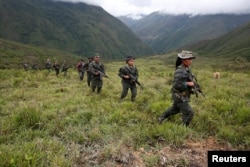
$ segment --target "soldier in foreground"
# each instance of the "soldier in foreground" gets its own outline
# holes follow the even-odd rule
[[[192,89],[194,86],[194,82],[191,80],[193,77],[190,67],[192,63],[192,59],[194,59],[195,58],[190,51],[181,51],[183,52],[179,53],[176,61],[176,69],[175,71],[173,84],[172,91],[172,97],[174,102],[173,102],[172,106],[165,111],[158,119],[160,124],[171,115],[174,115],[180,112],[182,113],[182,121],[185,126],[189,125],[193,117],[193,111],[190,105],[189,104],[190,98],[190,94],[193,93]]]
[[[126,59],[126,65],[119,69],[119,73],[118,74],[122,79],[122,91],[121,96],[120,98],[122,99],[126,97],[129,89],[131,90],[131,101],[134,102],[137,94],[136,81],[138,78],[138,72],[137,68],[134,64],[134,58],[130,56],[129,55]]]
[[[99,94],[101,91],[103,84],[103,75],[105,75],[105,71],[104,66],[100,61],[100,56],[99,55],[95,56],[93,61],[89,64],[89,71],[91,74],[91,88],[94,93],[96,88],[97,88],[97,93]]]

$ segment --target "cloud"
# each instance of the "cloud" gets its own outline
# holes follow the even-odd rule
[[[132,14],[132,15],[145,14],[149,14],[156,11],[161,11],[165,13],[174,14],[194,14],[192,15],[201,14],[213,14],[220,13],[241,14],[250,13],[250,1],[248,0],[191,0],[62,0],[60,1],[79,2],[84,2],[90,4],[101,6],[103,8],[112,15],[117,16]]]

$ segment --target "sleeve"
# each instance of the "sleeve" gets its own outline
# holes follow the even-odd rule
[[[93,74],[95,74],[93,66],[93,63],[90,63],[89,66],[89,72]]]
[[[125,73],[124,74],[124,69],[122,68],[120,68],[118,72],[118,76],[122,78],[124,77]]]

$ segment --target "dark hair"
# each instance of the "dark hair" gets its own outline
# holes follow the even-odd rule
[[[182,63],[182,59],[179,57],[177,57],[175,66],[177,70],[177,67],[181,65]]]

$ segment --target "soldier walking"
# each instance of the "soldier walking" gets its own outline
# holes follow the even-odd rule
[[[95,56],[93,61],[89,64],[89,71],[91,74],[91,88],[94,93],[96,88],[97,88],[97,93],[99,94],[101,91],[103,84],[103,78],[102,74],[106,74],[105,73],[104,63],[103,65],[100,61],[100,56],[99,55]]]
[[[90,88],[91,78],[91,74],[89,70],[89,66],[92,61],[93,61],[93,57],[88,57],[88,61],[89,62],[85,63],[84,68],[87,74],[87,84]]]
[[[84,60],[79,60],[81,61],[77,64],[78,74],[79,72],[80,81],[83,81],[84,75]]]
[[[176,61],[176,69],[174,75],[174,79],[172,89],[172,94],[173,102],[172,106],[165,111],[158,119],[160,124],[167,118],[172,115],[174,115],[181,112],[182,114],[182,121],[185,126],[189,125],[193,117],[193,111],[190,105],[189,104],[190,99],[190,95],[192,92],[193,94],[192,89],[194,85],[194,82],[189,79],[193,77],[192,74],[191,69],[190,67],[192,63],[192,59],[194,59],[195,58],[190,51],[181,51],[183,52],[179,53]]]
[[[65,77],[67,76],[67,71],[69,67],[66,63],[65,59],[64,62],[63,61],[61,72],[63,72]]]
[[[50,60],[51,59],[47,59],[47,61],[45,65],[45,67],[49,72],[51,70],[52,66]]]
[[[56,72],[56,76],[58,76],[60,71],[60,66],[58,62],[56,60],[53,66],[53,67]]]
[[[132,56],[128,56],[126,59],[126,65],[119,69],[119,73],[118,74],[122,79],[122,91],[121,96],[120,98],[122,99],[126,97],[129,89],[131,90],[131,101],[134,102],[137,94],[137,89],[135,81],[136,80],[138,79],[138,72],[137,68],[134,63],[134,58]],[[132,78],[133,76],[133,80]]]

